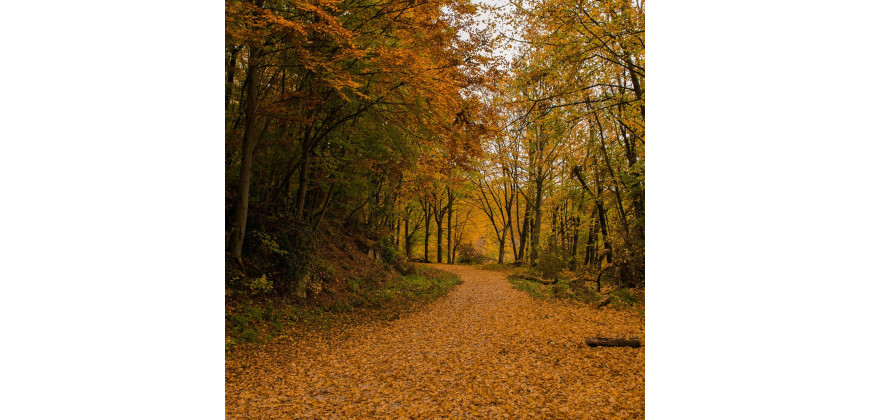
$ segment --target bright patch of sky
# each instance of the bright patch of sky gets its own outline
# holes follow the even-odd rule
[[[494,31],[491,36],[496,36],[500,34],[511,39],[521,39],[521,34],[518,29],[506,24],[504,20],[495,15],[494,13],[509,14],[513,12],[515,6],[508,0],[472,0],[473,3],[481,7],[478,8],[475,28],[481,30],[491,27]],[[493,49],[493,54],[504,58],[506,63],[510,63],[518,52],[519,42],[515,41],[503,41],[497,44],[492,41]],[[459,34],[461,39],[465,40],[469,39],[469,35],[461,30]],[[495,9],[495,13],[489,9],[490,8]]]

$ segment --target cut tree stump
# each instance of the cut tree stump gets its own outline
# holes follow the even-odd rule
[[[591,337],[586,339],[586,344],[590,347],[596,347],[600,346],[609,347],[630,347],[637,348],[641,346],[640,340],[636,338],[627,338],[629,339],[615,338]]]

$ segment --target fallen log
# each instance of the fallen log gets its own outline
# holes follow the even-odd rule
[[[626,339],[616,338],[592,337],[586,339],[586,344],[590,347],[604,346],[605,347],[630,347],[637,348],[641,346],[640,340],[636,338],[630,338]]]
[[[548,280],[529,275],[523,274],[515,274],[516,277],[526,280],[537,282],[546,285],[551,285],[556,283],[556,280]]]

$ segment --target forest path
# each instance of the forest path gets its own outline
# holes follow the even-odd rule
[[[348,328],[341,337],[309,337],[296,341],[284,341],[263,347],[256,355],[245,359],[246,367],[241,369],[237,360],[227,360],[226,399],[226,418],[458,418],[469,417],[492,418],[642,418],[644,414],[644,348],[590,348],[581,344],[587,336],[644,336],[644,319],[637,313],[538,300],[511,287],[504,273],[461,266],[435,264],[431,266],[459,275],[464,283],[422,310],[387,323],[364,325]]]

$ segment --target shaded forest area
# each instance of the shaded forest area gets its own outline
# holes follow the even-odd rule
[[[644,287],[644,2],[614,0],[589,2],[525,1],[495,6],[466,1],[372,0],[230,1],[226,1],[226,178],[226,286],[229,294],[260,293],[310,300],[332,283],[352,280],[356,271],[409,274],[407,260],[456,263],[513,263],[531,268],[537,275],[554,278],[565,271],[587,279],[607,278],[624,287]]]

